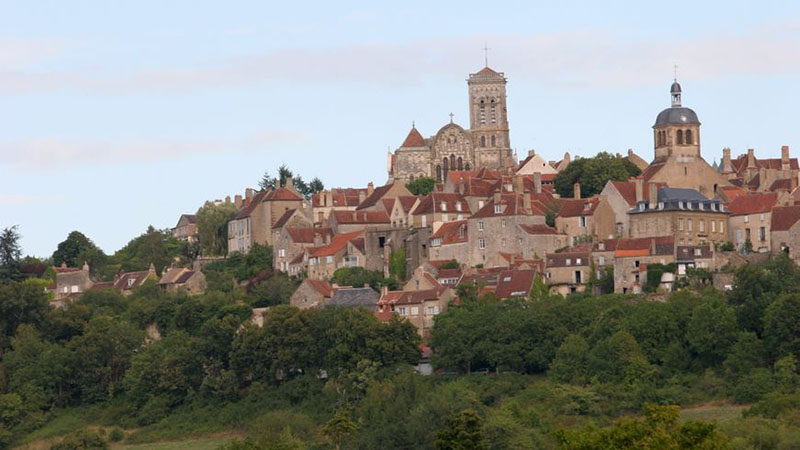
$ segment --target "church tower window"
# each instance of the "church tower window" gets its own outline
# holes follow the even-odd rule
[[[496,100],[492,99],[490,105],[490,111],[491,123],[494,124],[497,122],[496,117],[496,112],[495,101]]]
[[[692,136],[691,130],[686,130],[685,135],[685,141],[687,145],[693,145]]]
[[[491,138],[491,146],[494,147],[496,146],[496,139],[494,135],[492,135]]]
[[[441,182],[442,180],[442,167],[439,165],[437,165],[436,168],[436,177],[438,182]]]
[[[479,112],[480,116],[479,118],[481,124],[485,124],[486,122],[485,101],[481,98]]]
[[[448,158],[445,157],[443,160],[443,178],[446,180],[449,169],[449,162]]]
[[[485,136],[481,136],[480,140],[481,142],[481,147],[486,147],[486,138]]]
[[[450,157],[450,166],[451,170],[455,170],[456,168],[456,159],[454,154],[451,154]]]
[[[458,157],[457,162],[457,167],[459,171],[462,171],[463,169],[463,159],[460,157]]]
[[[677,144],[679,145],[683,145],[683,132],[682,130],[678,130],[677,133]]]

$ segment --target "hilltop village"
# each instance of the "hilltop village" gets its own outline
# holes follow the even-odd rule
[[[731,290],[734,276],[726,269],[783,252],[797,259],[800,242],[800,167],[784,145],[780,158],[758,158],[753,149],[735,157],[725,148],[720,163],[709,164],[701,153],[701,123],[696,112],[684,105],[682,86],[676,81],[670,86],[667,107],[654,116],[652,157],[633,153],[605,156],[629,169],[630,175],[615,177],[589,193],[578,166],[592,158],[572,158],[568,153],[559,161],[548,161],[532,150],[520,160],[510,144],[505,74],[486,67],[468,76],[469,128],[465,128],[451,120],[427,138],[413,125],[404,141],[388,157],[387,182],[381,185],[316,190],[299,189],[291,176],[262,189],[247,188],[242,194],[209,205],[229,205],[234,212],[225,225],[222,255],[200,254],[184,267],[117,274],[112,282],[93,282],[89,268],[56,267],[57,282],[51,288],[60,304],[88,289],[113,288],[127,293],[151,278],[167,290],[200,293],[207,287],[203,267],[227,255],[246,254],[258,246],[271,248],[274,271],[302,280],[289,302],[300,309],[332,306],[367,307],[383,322],[396,317],[410,321],[424,338],[428,336],[436,317],[457,299],[459,286],[472,285],[499,298],[527,297],[534,287],[543,285],[551,293],[668,293],[694,278],[723,290]],[[395,278],[395,286],[344,286],[333,281],[338,270],[355,268]],[[176,239],[192,243],[198,240],[197,215],[182,214],[172,232]],[[557,187],[559,182],[572,181],[567,193]]]

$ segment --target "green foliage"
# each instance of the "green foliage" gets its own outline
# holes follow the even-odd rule
[[[389,268],[389,272],[392,277],[397,280],[401,281],[406,279],[406,252],[405,248],[400,248],[400,249],[392,251],[390,255]]]
[[[292,179],[295,189],[308,200],[312,195],[324,190],[324,185],[320,179],[315,176],[308,184],[298,175],[294,175],[292,171],[284,164],[279,167],[278,172],[278,177],[270,177],[269,172],[265,172],[262,178],[259,182],[259,188],[263,191],[285,187],[288,179]]]
[[[21,247],[19,243],[21,237],[17,230],[18,226],[11,226],[3,229],[0,233],[0,282],[20,279],[22,275],[21,270],[20,258],[21,254]]]
[[[445,270],[454,269],[460,269],[460,264],[455,260],[450,260],[443,263],[439,266],[439,269]]]
[[[719,435],[715,425],[693,421],[678,423],[680,412],[677,406],[644,405],[644,419],[621,419],[612,426],[607,428],[588,427],[581,431],[563,431],[559,433],[561,448],[566,450],[633,449],[643,450],[648,449],[658,450],[669,449],[698,449],[709,450],[726,448],[725,439]]]
[[[106,439],[97,431],[85,430],[79,430],[67,436],[60,442],[50,447],[50,450],[106,450],[110,448]]]
[[[298,287],[301,281],[295,278],[291,278],[284,274],[277,274],[270,277],[266,280],[255,285],[250,291],[250,304],[254,307],[261,307],[274,306],[282,304],[288,304],[291,297]]]
[[[689,321],[686,337],[690,347],[695,353],[700,364],[704,367],[716,366],[722,362],[737,339],[738,333],[736,318],[733,310],[721,298],[713,298],[704,302],[695,308]]]
[[[638,168],[625,158],[618,158],[608,152],[600,152],[595,157],[574,159],[565,169],[558,173],[554,181],[555,190],[562,197],[570,199],[573,195],[573,185],[577,182],[581,182],[581,197],[587,198],[600,193],[608,181],[626,181],[633,176],[638,176],[641,172]]]
[[[548,374],[553,380],[564,383],[582,384],[586,382],[587,359],[587,355],[589,351],[589,347],[585,340],[579,335],[571,334],[564,341],[559,348],[554,359],[549,368]]]
[[[9,346],[10,338],[15,334],[18,327],[23,324],[30,324],[34,326],[41,326],[45,321],[49,307],[48,298],[41,288],[35,284],[24,282],[0,283],[0,352]]]
[[[395,279],[391,278],[384,278],[383,274],[379,271],[372,271],[359,267],[346,267],[335,270],[331,282],[343,286],[361,287],[367,285],[379,292],[382,286],[388,286],[390,290],[396,288],[397,283]]]
[[[674,263],[666,264],[652,263],[647,266],[647,282],[644,288],[646,292],[656,292],[661,284],[662,277],[665,272],[676,273],[676,264]]]
[[[764,339],[771,357],[776,359],[784,355],[792,354],[796,357],[800,356],[800,321],[796,320],[800,313],[800,294],[783,294],[767,307],[764,314]]]
[[[437,431],[436,435],[436,439],[433,444],[434,449],[439,450],[488,450],[489,446],[484,434],[483,427],[483,421],[476,411],[469,409],[463,411],[449,419],[446,428]]]
[[[102,274],[108,261],[108,257],[87,237],[83,234],[77,231],[72,231],[65,240],[58,244],[57,248],[51,258],[53,264],[57,266],[64,262],[70,267],[81,267],[85,263],[89,264],[91,273],[95,275]]]
[[[273,260],[274,256],[272,247],[258,244],[254,244],[247,253],[235,252],[228,255],[227,258],[211,263],[205,267],[204,273],[215,272],[223,272],[232,275],[236,280],[241,281],[249,280],[262,273],[271,274],[273,267]]]
[[[341,449],[342,447],[358,429],[358,425],[350,418],[349,414],[343,411],[339,411],[320,429],[322,434],[334,447],[337,450]]]
[[[199,209],[196,214],[197,222],[197,235],[202,254],[205,256],[214,256],[225,255],[227,251],[227,244],[228,222],[233,218],[237,211],[236,207],[233,203],[227,202],[216,205],[208,201],[204,206]]]
[[[436,182],[434,178],[428,177],[421,177],[410,181],[406,184],[406,188],[414,195],[426,195],[430,194],[433,190],[435,186]]]
[[[734,243],[729,241],[719,244],[718,250],[722,252],[729,252],[734,250],[735,248]]]
[[[188,264],[193,256],[190,251],[189,244],[178,240],[173,236],[170,230],[157,230],[151,226],[143,234],[133,239],[110,258],[111,263],[125,271],[140,271],[147,270],[152,263],[159,274],[164,268],[174,264],[180,266]]]

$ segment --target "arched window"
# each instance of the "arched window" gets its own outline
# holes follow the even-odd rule
[[[481,124],[485,124],[486,120],[485,109],[485,103],[484,99],[480,99],[480,104],[479,115],[480,115],[479,119]]]
[[[691,130],[686,130],[685,135],[685,141],[687,145],[692,145],[693,143],[692,138],[692,134]]]
[[[491,123],[496,123],[495,100],[491,98],[490,117]]]
[[[494,135],[492,135],[491,138],[491,146],[494,147],[496,146],[496,139]]]
[[[443,178],[446,180],[449,169],[449,162],[448,158],[445,157],[443,160]]]
[[[481,144],[481,147],[486,147],[486,138],[485,136],[481,136],[480,140]]]
[[[454,154],[451,154],[450,157],[450,168],[451,170],[455,170],[456,168],[456,158]]]
[[[683,132],[682,130],[678,130],[677,133],[677,144],[679,145],[683,145]]]
[[[459,171],[463,170],[463,161],[461,157],[458,157],[457,160],[457,168]]]
[[[684,173],[687,177],[688,175],[688,168],[686,167],[684,167]]]
[[[438,182],[441,182],[442,180],[442,167],[439,165],[437,165],[436,168],[436,178]]]
[[[410,181],[412,181],[416,178],[415,177],[412,173],[412,175],[410,175]]]
[[[465,170],[469,171],[470,169],[470,164],[468,163],[466,163],[465,168]]]

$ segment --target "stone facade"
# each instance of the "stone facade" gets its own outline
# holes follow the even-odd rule
[[[707,199],[694,190],[686,189],[663,188],[658,190],[658,195],[651,191],[650,198],[658,198],[657,203],[649,200],[637,203],[637,207],[629,211],[630,221],[631,237],[636,238],[670,235],[674,236],[678,245],[690,245],[701,244],[705,242],[723,243],[728,240],[727,227],[729,213],[724,208],[720,201]],[[651,185],[651,189],[655,191],[656,187]]]
[[[435,136],[424,139],[414,125],[401,146],[393,153],[389,153],[389,180],[410,180],[421,177],[433,177],[440,181],[446,180],[449,172],[484,168],[499,169],[510,169],[516,165],[516,157],[511,150],[507,114],[506,77],[502,74],[487,67],[478,72],[469,75],[468,86],[470,113],[470,128],[466,130],[452,121],[439,129]]]
[[[520,234],[519,225],[545,225],[545,217],[543,212],[532,203],[530,194],[497,194],[493,196],[491,201],[469,219],[467,228],[470,253],[467,265],[474,266],[486,264],[497,252],[516,253]]]
[[[563,253],[554,253],[546,255],[546,265],[545,278],[551,292],[565,296],[574,292],[582,292],[585,290],[591,274],[591,252],[565,252]]]

